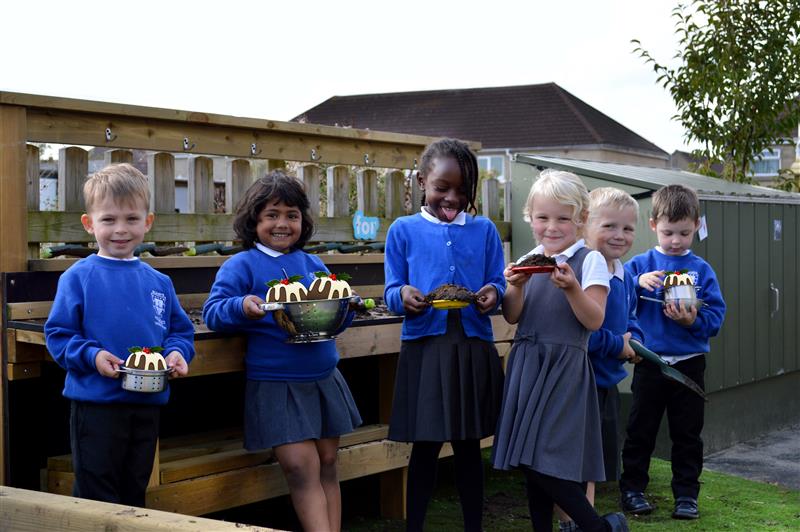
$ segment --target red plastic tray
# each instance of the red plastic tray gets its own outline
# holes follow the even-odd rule
[[[548,273],[552,272],[555,268],[555,266],[513,266],[510,271],[517,273],[529,274],[538,273]]]

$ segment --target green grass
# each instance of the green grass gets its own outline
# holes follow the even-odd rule
[[[800,530],[800,492],[773,485],[746,480],[741,478],[705,470],[701,477],[702,486],[699,501],[700,519],[695,521],[678,521],[671,518],[673,502],[670,486],[671,471],[669,462],[654,459],[651,466],[651,480],[646,495],[658,507],[653,514],[643,517],[628,517],[631,531],[777,531]],[[501,472],[492,469],[488,462],[488,450],[484,455],[486,473],[484,527],[485,531],[531,531],[522,475],[517,472]],[[449,472],[450,464],[442,464],[439,484],[427,515],[426,530],[437,531],[462,531],[460,505]],[[343,523],[343,530],[360,532],[373,531],[404,531],[404,521],[393,520],[357,518]],[[599,485],[596,506],[601,514],[619,510],[616,482]]]

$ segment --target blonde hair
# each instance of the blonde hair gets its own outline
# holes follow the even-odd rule
[[[88,176],[84,184],[83,192],[86,211],[90,212],[96,203],[102,199],[110,196],[115,203],[144,203],[145,210],[149,211],[150,201],[150,194],[147,179],[140,171],[130,164],[126,163],[109,165],[98,171]]]
[[[591,191],[589,195],[590,200],[589,207],[588,223],[591,223],[597,215],[597,210],[604,208],[613,208],[619,210],[626,208],[632,208],[636,214],[636,220],[638,221],[639,206],[637,201],[628,193],[622,190],[611,187],[601,187]]]
[[[572,219],[580,229],[584,222],[589,203],[589,196],[588,189],[578,176],[570,172],[550,169],[546,169],[540,173],[539,177],[532,185],[523,210],[524,220],[530,223],[534,197],[539,196],[554,200],[563,205],[568,205],[572,207]]]

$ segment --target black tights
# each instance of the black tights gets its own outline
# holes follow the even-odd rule
[[[596,513],[586,497],[585,490],[579,482],[561,479],[524,468],[528,498],[529,509],[534,532],[552,531],[553,513],[553,507],[554,503],[567,513],[580,528],[582,532],[598,532],[610,530],[610,525]]]
[[[454,453],[455,469],[455,481],[461,503],[465,532],[480,531],[482,527],[483,495],[483,467],[479,439],[451,441]],[[407,482],[407,531],[422,531],[428,504],[433,494],[436,482],[438,458],[443,442],[418,441],[413,444],[409,464]]]

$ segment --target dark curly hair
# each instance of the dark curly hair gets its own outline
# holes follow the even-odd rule
[[[468,204],[467,211],[475,215],[477,211],[475,203],[479,178],[479,172],[476,156],[465,142],[450,138],[444,138],[434,142],[427,146],[421,157],[419,175],[425,178],[430,170],[433,160],[437,158],[449,157],[456,161],[459,167]],[[422,205],[426,204],[423,192]]]
[[[302,219],[302,226],[300,238],[290,249],[295,250],[302,249],[314,233],[314,222],[310,214],[309,208],[310,204],[302,181],[279,170],[268,173],[254,182],[248,189],[236,205],[233,227],[234,231],[242,243],[244,249],[253,248],[258,240],[256,231],[259,215],[268,204],[279,202],[291,207],[296,207],[301,211]]]

